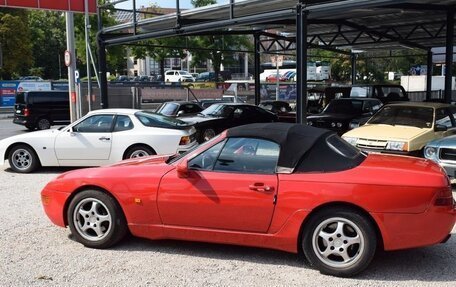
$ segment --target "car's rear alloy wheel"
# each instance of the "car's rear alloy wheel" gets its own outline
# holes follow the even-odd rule
[[[50,121],[46,118],[41,118],[37,123],[37,128],[40,130],[50,129],[51,125]]]
[[[142,157],[153,155],[155,155],[155,152],[148,147],[146,146],[136,146],[131,148],[126,152],[125,159],[139,158]]]
[[[15,172],[24,173],[29,173],[33,171],[39,167],[39,160],[34,150],[30,147],[26,145],[19,145],[14,147],[10,150],[8,159],[10,166]]]
[[[124,237],[127,231],[127,227],[125,218],[121,209],[115,200],[110,196],[98,190],[88,190],[79,193],[71,200],[67,214],[67,218],[69,225],[71,231],[77,241],[88,247],[95,248],[107,248],[115,244]]]
[[[203,136],[202,138],[204,142],[209,140],[212,139],[216,135],[214,130],[212,129],[207,129],[203,132]]]
[[[364,270],[372,260],[377,246],[377,240],[375,231],[370,221],[363,215],[353,210],[336,208],[332,209],[323,210],[314,215],[308,222],[304,231],[302,245],[304,253],[309,262],[323,273],[336,276],[345,277],[350,277]]]

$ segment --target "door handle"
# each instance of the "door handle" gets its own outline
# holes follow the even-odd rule
[[[111,139],[108,137],[103,137],[105,136],[101,137],[98,139],[101,141],[108,141]]]
[[[262,183],[256,183],[252,185],[249,185],[249,189],[252,190],[260,192],[270,192],[274,190],[274,187],[269,186],[265,185]]]

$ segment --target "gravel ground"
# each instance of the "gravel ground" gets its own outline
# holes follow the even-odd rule
[[[293,286],[297,285],[318,286],[456,286],[456,235],[445,244],[425,248],[377,254],[367,271],[354,279],[343,279],[325,276],[314,270],[299,256],[282,252],[253,248],[175,241],[152,241],[135,238],[129,238],[114,248],[107,250],[96,250],[86,248],[72,240],[68,229],[53,226],[44,213],[40,201],[40,191],[47,182],[65,170],[47,168],[33,174],[22,175],[14,173],[7,169],[0,169],[0,286],[199,286]]]

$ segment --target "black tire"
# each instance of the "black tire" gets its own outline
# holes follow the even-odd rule
[[[311,265],[317,268],[321,273],[339,277],[351,277],[363,271],[370,263],[374,257],[377,245],[377,238],[375,229],[369,219],[364,215],[355,210],[337,207],[324,209],[313,215],[306,224],[303,231],[301,244],[304,254]]]
[[[43,130],[50,129],[51,125],[51,123],[49,119],[47,118],[40,118],[37,122],[36,127],[37,125],[38,130]]]
[[[23,145],[17,145],[12,148],[9,152],[8,157],[9,164],[12,170],[19,173],[30,173],[37,169],[40,165],[39,159],[35,151],[30,146],[21,144]]]
[[[36,127],[33,125],[26,125],[26,128],[30,131],[34,131]]]
[[[141,157],[153,155],[157,154],[152,150],[152,149],[147,146],[143,145],[137,145],[128,149],[125,154],[124,159],[136,158]]]
[[[122,210],[114,198],[98,190],[87,190],[77,194],[71,201],[67,213],[67,220],[71,231],[76,241],[87,247],[99,249],[103,249],[108,248],[114,245],[124,238],[128,231],[126,220]]]

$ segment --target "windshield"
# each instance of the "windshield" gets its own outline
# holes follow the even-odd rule
[[[350,97],[368,97],[369,94],[370,96],[370,87],[352,87],[350,94]]]
[[[157,113],[169,116],[177,114],[177,111],[179,107],[179,105],[175,103],[164,103],[157,111]]]
[[[202,114],[207,116],[222,117],[228,117],[231,115],[235,108],[233,106],[218,104],[213,104],[201,112]]]
[[[361,114],[362,112],[363,102],[359,100],[332,100],[325,109],[324,112],[327,113],[331,113],[350,114]]]
[[[183,157],[191,153],[198,148],[206,146],[210,146],[212,142],[216,141],[221,135],[222,134],[219,134],[217,135],[211,139],[199,145],[196,145],[196,146],[181,154],[176,154],[168,158],[169,159],[165,162],[168,164],[171,164],[177,161]]]
[[[139,111],[141,112],[136,112],[135,115],[143,125],[150,127],[157,127],[168,128],[179,127],[188,126],[188,123],[185,122],[177,119],[162,115],[149,112],[145,111]]]
[[[427,107],[409,106],[405,106],[395,105],[393,106],[386,106],[382,109],[369,120],[367,124],[378,124],[395,125],[412,126],[420,128],[431,128],[433,121],[433,108]]]

